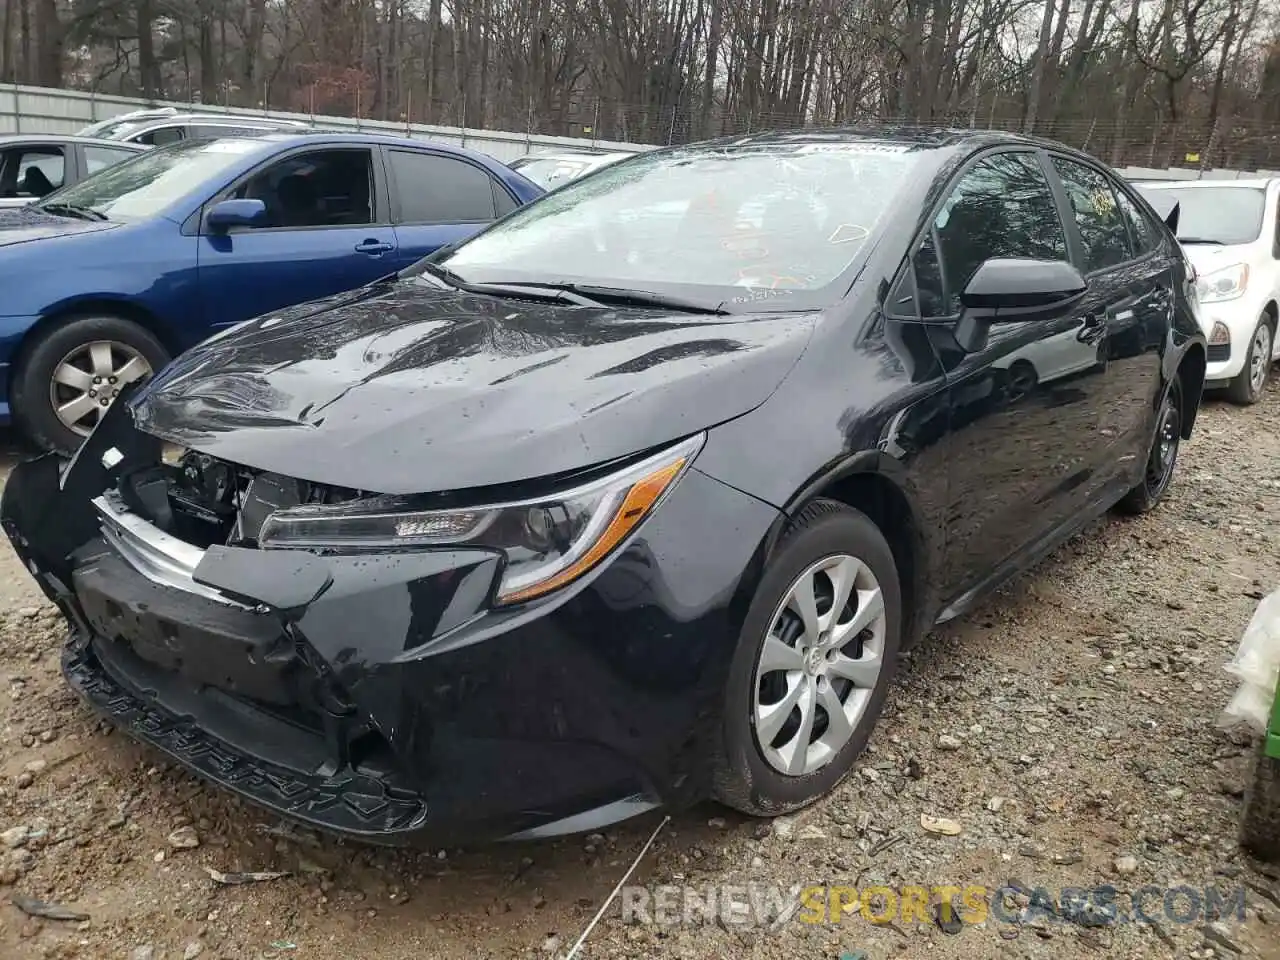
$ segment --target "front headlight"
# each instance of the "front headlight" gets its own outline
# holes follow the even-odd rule
[[[1198,298],[1203,303],[1211,303],[1227,301],[1241,297],[1245,292],[1249,275],[1249,268],[1247,264],[1237,264],[1200,276],[1197,281]]]
[[[452,510],[414,510],[404,497],[379,497],[335,505],[293,507],[272,512],[263,523],[258,540],[262,548],[327,549],[348,550],[462,546],[490,548],[505,553],[506,562],[497,594],[497,603],[508,604],[528,600],[565,586],[598,565],[650,515],[690,465],[706,437],[700,434],[610,475],[553,496]]]

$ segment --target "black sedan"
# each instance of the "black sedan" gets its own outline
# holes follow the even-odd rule
[[[41,134],[0,136],[0,207],[26,205],[63,186],[79,182],[99,170],[112,166],[148,149],[144,145],[92,138]]]
[[[19,554],[71,627],[62,664],[72,687],[114,722],[197,773],[289,818],[379,842],[544,836],[596,828],[656,806],[679,806],[710,796],[749,814],[776,815],[815,801],[844,778],[868,740],[903,649],[1112,507],[1142,513],[1161,500],[1195,418],[1207,357],[1184,261],[1170,232],[1141,198],[1096,160],[1054,144],[995,134],[885,130],[755,136],[641,154],[555,192],[433,259],[356,291],[248,321],[191,350],[111,409],[65,470],[54,457],[19,465],[4,491],[2,521]]]

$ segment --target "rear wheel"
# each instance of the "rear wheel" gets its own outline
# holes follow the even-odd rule
[[[863,514],[835,501],[817,500],[794,519],[768,565],[744,623],[726,687],[720,736],[712,755],[713,790],[718,801],[751,815],[774,816],[803,807],[831,791],[846,775],[865,746],[882,706],[897,663],[902,619],[899,581],[892,551],[877,527]]]
[[[1180,379],[1175,377],[1166,394],[1156,419],[1156,425],[1150,446],[1143,479],[1116,505],[1123,513],[1140,514],[1152,510],[1163,497],[1172,478],[1175,467],[1180,443],[1182,426],[1181,419],[1182,392]]]
[[[167,351],[149,331],[132,321],[113,316],[83,315],[66,319],[38,335],[21,360],[12,387],[13,416],[22,433],[39,447],[65,453],[73,452],[94,427],[122,388],[159,370],[169,359]]]
[[[1261,397],[1270,371],[1275,337],[1274,322],[1268,313],[1263,312],[1249,343],[1249,347],[1242,370],[1230,383],[1227,389],[1228,398],[1236,404],[1249,405],[1256,404]]]

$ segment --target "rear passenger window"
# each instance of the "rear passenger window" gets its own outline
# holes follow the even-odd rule
[[[495,219],[497,209],[493,180],[485,171],[465,161],[440,155],[391,150],[389,156],[400,208],[399,223],[483,222]]]
[[[137,142],[151,145],[160,146],[184,140],[184,132],[181,126],[168,126],[156,129],[136,138]]]
[[[1061,179],[1072,208],[1084,249],[1086,272],[1093,272],[1117,265],[1133,258],[1126,221],[1118,205],[1115,194],[1107,180],[1100,172],[1076,162],[1055,156],[1052,161]]]
[[[496,216],[501,217],[511,212],[517,208],[517,204],[505,188],[494,178],[492,185]]]
[[[1122,190],[1115,190],[1116,200],[1129,228],[1135,256],[1142,256],[1154,250],[1158,244],[1158,235],[1152,222]]]

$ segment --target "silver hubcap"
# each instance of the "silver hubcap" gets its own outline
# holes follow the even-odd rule
[[[1262,388],[1271,362],[1272,345],[1270,328],[1265,324],[1261,324],[1255,334],[1250,357],[1250,382],[1255,392]]]
[[[151,366],[137,350],[120,342],[110,341],[93,341],[70,351],[55,367],[50,387],[50,401],[61,423],[79,435],[86,437],[124,386],[152,373]]]
[[[754,723],[757,742],[766,761],[777,771],[794,777],[811,773],[828,764],[849,740],[867,707],[882,670],[886,620],[881,589],[869,566],[851,556],[842,554],[826,558],[810,566],[791,586],[774,614],[756,668]]]

